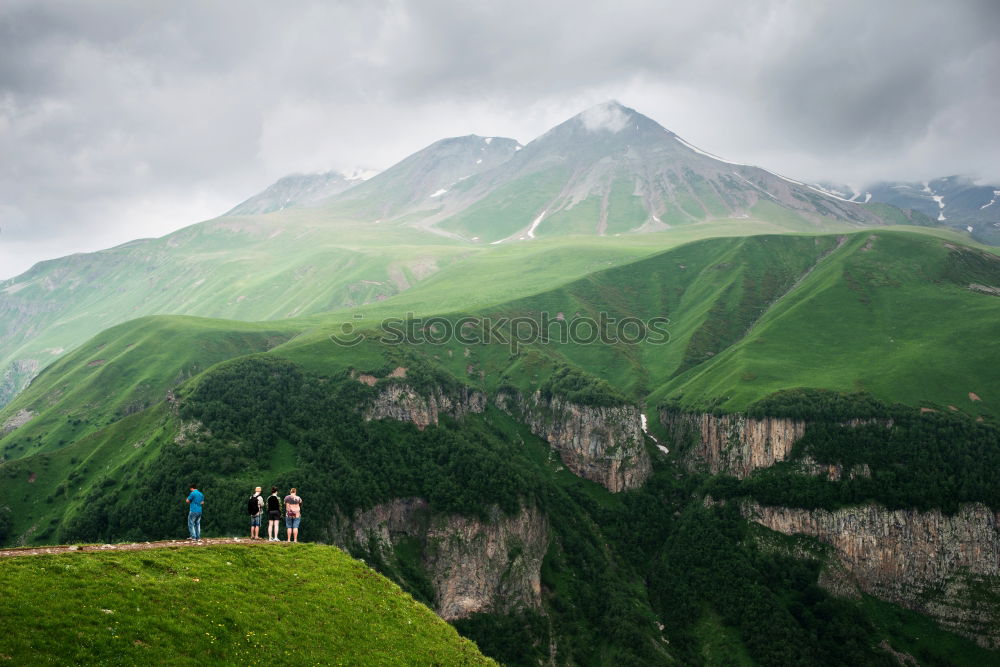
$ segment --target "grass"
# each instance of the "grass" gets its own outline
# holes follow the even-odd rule
[[[14,458],[52,450],[79,440],[124,417],[161,402],[169,390],[218,362],[234,357],[269,349],[291,338],[297,331],[294,324],[280,323],[256,324],[178,316],[158,316],[137,319],[106,330],[49,366],[35,380],[1,415],[27,410],[36,415],[32,420],[6,438],[0,438],[0,456]]]
[[[736,411],[779,389],[803,386],[849,391],[866,390],[885,400],[919,406],[954,406],[972,415],[1000,415],[1000,385],[990,363],[1000,352],[1000,298],[968,289],[967,284],[990,278],[949,276],[955,252],[934,236],[885,231],[854,233],[841,244],[834,237],[780,236],[706,240],[601,270],[533,296],[456,312],[495,316],[584,315],[596,319],[603,312],[617,319],[669,317],[670,342],[662,345],[624,345],[577,344],[536,346],[531,357],[512,357],[507,346],[424,345],[413,348],[464,381],[495,389],[504,378],[529,391],[545,378],[547,365],[568,363],[611,382],[637,402],[655,405],[672,398],[694,409],[713,403]],[[319,369],[345,357],[325,336],[330,329],[320,326],[272,352]],[[454,289],[453,283],[428,283],[390,303],[362,312],[366,323],[431,290]],[[970,391],[982,400],[970,400]]]
[[[865,595],[861,602],[862,610],[875,627],[877,633],[888,641],[894,650],[910,654],[922,665],[982,665],[997,664],[997,653],[980,647],[970,640],[944,630],[928,617],[887,602]]]
[[[164,442],[173,438],[177,427],[164,402],[154,407],[130,416],[61,448],[10,461],[0,467],[0,478],[3,489],[0,503],[21,509],[14,513],[10,536],[21,536],[26,543],[52,543],[60,527],[76,512],[94,511],[85,506],[84,499],[92,488],[121,478],[122,472],[139,466],[155,458]],[[127,497],[131,495],[128,489],[120,488],[120,493]]]
[[[565,168],[557,167],[543,172],[521,177],[498,188],[469,208],[451,217],[440,225],[444,229],[459,233],[468,238],[478,237],[487,242],[492,242],[506,237],[522,228],[526,228],[542,212],[566,181],[567,175]]]
[[[1000,415],[1000,385],[990,364],[999,355],[1000,298],[968,289],[970,283],[1000,286],[999,262],[973,249],[952,248],[949,235],[869,230],[840,238],[810,234],[717,238],[681,244],[703,232],[681,234],[601,239],[539,239],[536,243],[501,245],[453,262],[408,290],[375,304],[275,323],[253,324],[174,316],[139,319],[104,332],[48,368],[27,392],[0,414],[0,421],[17,409],[32,408],[40,415],[0,442],[9,460],[0,465],[0,503],[17,509],[9,537],[22,536],[30,543],[53,542],[67,521],[93,510],[84,503],[91,489],[121,482],[120,497],[129,500],[128,471],[147,464],[177,432],[177,418],[163,397],[173,387],[182,400],[216,363],[246,354],[276,355],[325,376],[350,368],[383,376],[397,364],[429,369],[426,375],[491,391],[506,383],[530,392],[544,385],[556,369],[568,366],[600,378],[649,411],[672,397],[694,410],[711,404],[737,410],[779,389],[801,386],[870,391],[881,399],[919,405],[958,405],[969,414]],[[290,616],[309,607],[296,604],[314,591],[289,588],[256,565],[238,561],[242,575],[278,588],[273,599],[221,588],[209,592],[208,600],[232,600],[217,633],[191,640],[172,615],[151,625],[118,614],[118,608],[146,610],[154,589],[108,584],[110,575],[171,590],[156,607],[191,610],[201,618],[212,618],[214,610],[178,593],[220,577],[237,555],[204,566],[211,576],[193,575],[199,582],[170,577],[130,554],[92,556],[124,559],[116,565],[81,572],[86,581],[104,582],[100,599],[78,603],[115,612],[63,629],[57,615],[40,619],[38,637],[72,631],[84,634],[64,646],[0,644],[0,654],[22,657],[27,650],[96,652],[64,654],[62,661],[105,660],[119,640],[129,644],[126,662],[171,661],[164,654],[146,653],[158,645],[187,647],[180,660],[246,661],[250,649],[273,661],[331,662],[312,652],[285,656],[275,647],[319,641],[309,627],[250,641],[242,595],[253,601],[252,607]],[[337,347],[328,336],[344,322],[371,324],[408,311],[417,314],[535,316],[542,312],[640,318],[669,316],[671,339],[666,345],[534,345],[515,355],[504,345],[387,346],[372,340],[353,348]],[[627,511],[629,499],[571,475],[545,443],[492,407],[484,415],[465,418],[489,422],[519,447],[520,461],[568,496],[607,512]],[[709,617],[694,632],[709,664],[741,659],[746,652],[732,632]],[[258,471],[234,473],[226,482],[253,488],[255,478],[270,478],[295,465],[295,442],[278,442]],[[918,621],[886,614],[885,635],[902,650],[909,625]],[[36,574],[17,574],[40,592],[39,599],[62,614],[48,581]],[[402,545],[400,562],[415,573],[413,545]],[[427,582],[401,574],[419,592]],[[715,225],[715,233],[738,232],[738,226]],[[393,661],[392,655],[371,653],[373,662]],[[83,585],[78,594],[100,596]],[[184,530],[181,516],[169,529]],[[72,565],[87,560],[49,560]]]
[[[710,609],[706,609],[694,629],[693,634],[701,648],[701,656],[707,666],[750,666],[754,664],[740,638],[738,630],[724,625],[721,618]]]
[[[0,602],[0,660],[15,663],[210,664],[495,665],[452,628],[394,584],[334,547],[302,545],[213,546],[7,558],[0,562],[0,588],[6,592]]]
[[[747,336],[661,389],[658,396],[680,398],[682,403],[696,407],[720,398],[722,408],[737,410],[779,389],[807,386],[846,391],[867,391],[886,401],[941,408],[950,405],[970,415],[1000,415],[1000,383],[990,361],[1000,355],[1000,298],[975,292],[944,275],[952,252],[941,243],[925,237],[884,232],[876,235],[858,235],[824,262],[796,290],[771,307]],[[996,279],[1000,279],[1000,261],[997,265]],[[982,399],[971,400],[970,392]]]

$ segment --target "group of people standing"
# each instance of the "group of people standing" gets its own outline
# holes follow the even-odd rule
[[[266,500],[261,496],[262,487],[257,487],[248,502],[248,512],[250,516],[250,539],[260,539],[259,534],[263,513],[266,507],[268,523],[268,541],[280,541],[279,534],[281,513],[284,506],[286,530],[286,540],[290,542],[297,542],[301,515],[302,498],[297,495],[297,489],[293,486],[283,500],[279,499],[277,486],[271,486],[271,495]]]
[[[263,488],[258,486],[248,501],[247,508],[250,520],[250,539],[260,539],[259,532],[263,515],[266,510],[268,523],[268,541],[281,541],[279,535],[282,509],[285,515],[286,537],[287,542],[298,542],[299,527],[301,520],[302,499],[297,494],[297,489],[293,487],[283,499],[279,498],[277,485],[271,487],[271,495],[265,499],[261,494]],[[198,489],[196,484],[191,484],[189,494],[186,501],[189,506],[188,521],[189,541],[201,541],[201,521],[205,499],[204,494]]]

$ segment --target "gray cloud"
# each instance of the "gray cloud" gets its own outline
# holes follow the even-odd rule
[[[923,179],[960,171],[1000,182],[1000,137],[994,128],[1000,105],[995,79],[1000,67],[1000,5],[988,0],[960,2],[800,3],[760,0],[737,4],[715,0],[684,6],[637,0],[592,3],[511,1],[489,3],[401,0],[338,2],[127,2],[0,0],[0,277],[14,275],[36,260],[164,232],[219,213],[287,172],[386,166],[436,139],[473,132],[529,140],[570,115],[606,98],[618,98],[708,151],[798,177],[863,183],[876,178]]]

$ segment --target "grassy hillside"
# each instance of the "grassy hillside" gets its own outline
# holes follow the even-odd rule
[[[8,460],[0,465],[0,541],[36,543],[183,537],[183,485],[196,477],[221,510],[205,516],[208,535],[243,534],[242,496],[256,484],[298,485],[320,520],[308,524],[308,539],[332,540],[331,517],[401,497],[425,497],[436,512],[482,518],[492,506],[511,516],[523,502],[536,506],[551,522],[552,540],[541,571],[545,616],[530,611],[466,618],[458,626],[494,656],[517,665],[545,659],[552,637],[565,661],[610,664],[694,663],[710,655],[775,664],[828,661],[838,654],[868,665],[885,657],[873,648],[884,638],[938,656],[932,645],[903,636],[917,621],[875,607],[834,599],[817,586],[821,565],[758,551],[744,521],[725,508],[705,509],[704,494],[767,494],[768,478],[741,486],[686,473],[652,447],[654,473],[644,488],[616,496],[567,472],[545,442],[496,408],[424,429],[391,420],[365,421],[359,409],[389,382],[404,382],[422,392],[512,387],[553,392],[583,403],[635,401],[651,410],[665,402],[692,409],[744,409],[785,388],[866,389],[883,400],[947,411],[948,405],[992,423],[1000,409],[992,362],[999,355],[1000,259],[935,235],[883,230],[843,236],[777,235],[701,240],[653,254],[651,247],[609,238],[611,253],[583,240],[568,248],[554,241],[494,248],[477,264],[457,262],[405,293],[365,307],[267,325],[171,317],[141,319],[103,333],[46,371],[15,404],[0,412],[0,423],[30,407],[39,415],[0,441]],[[589,318],[670,318],[666,343],[527,342],[515,353],[507,343],[389,344],[381,318],[442,314],[438,326],[466,317]],[[942,422],[911,457],[905,441],[879,448],[886,440],[872,430],[866,457],[874,472],[897,470],[896,449],[917,462],[891,489],[897,505],[944,506],[959,497],[946,489],[937,497],[914,491],[949,434],[996,430],[957,415],[962,427]],[[381,563],[411,592],[430,603],[418,546],[405,565]],[[346,322],[365,331],[365,341],[351,348],[330,339]],[[530,286],[560,276],[555,257],[581,275],[539,291]],[[851,502],[860,490],[842,483],[821,505]],[[820,461],[832,457],[833,440],[810,453]],[[374,388],[357,381],[358,373],[383,379]],[[971,390],[980,400],[952,403]],[[972,500],[994,503],[971,486]],[[406,379],[389,377],[399,366],[406,369]]]
[[[0,282],[0,407],[9,402],[35,373],[104,329],[137,317],[155,314],[180,314],[251,321],[278,320],[394,302],[397,312],[413,307],[425,312],[459,310],[529,295],[582,276],[604,266],[616,265],[702,238],[770,233],[817,233],[856,229],[834,220],[808,221],[764,204],[752,217],[689,223],[661,233],[617,235],[634,222],[635,197],[617,188],[608,201],[606,236],[544,238],[495,246],[479,242],[462,242],[399,225],[354,222],[328,209],[298,209],[260,216],[226,217],[193,225],[162,238],[136,241],[108,250],[43,262],[21,276]],[[560,233],[592,233],[593,214],[604,204],[590,200],[573,209],[572,216],[587,210],[588,224],[569,226]],[[432,280],[429,290],[409,298],[409,291]],[[957,243],[964,237],[949,233]]]
[[[170,390],[214,364],[229,358],[268,350],[291,338],[298,331],[294,323],[258,324],[175,316],[156,316],[133,320],[102,332],[44,370],[29,388],[0,414],[0,427],[12,416],[28,413],[33,416],[29,422],[7,437],[0,430],[0,458],[11,458],[59,448],[82,438],[99,429],[163,401]]]
[[[1000,287],[1000,260],[994,254],[931,235],[886,230],[841,236],[765,236],[697,241],[617,267],[608,268],[538,294],[468,310],[459,308],[446,318],[455,323],[462,317],[552,319],[562,313],[567,325],[575,318],[637,318],[645,323],[656,317],[668,317],[669,343],[604,344],[575,341],[521,346],[521,356],[511,356],[510,345],[423,344],[411,348],[465,381],[491,389],[510,381],[525,389],[542,382],[555,366],[569,364],[611,382],[634,400],[654,405],[670,401],[694,409],[709,407],[739,410],[774,392],[797,387],[869,392],[886,401],[947,410],[949,405],[972,416],[1000,416],[1000,381],[991,366],[1000,353],[1000,298],[989,291]],[[272,352],[320,371],[325,367],[344,369],[360,348],[340,348],[328,339],[344,323],[377,331],[383,317],[403,317],[409,297],[414,304],[448,303],[442,296],[476,284],[470,276],[465,283],[434,282],[371,309],[358,309],[353,320],[337,315]],[[562,325],[555,325],[550,332],[557,338]],[[416,316],[434,313],[417,307]]]
[[[0,585],[6,593],[0,601],[0,659],[16,663],[100,664],[296,664],[406,665],[419,664],[478,665],[496,664],[481,655],[474,645],[391,582],[334,548],[308,545],[260,545],[255,547],[219,546],[5,558],[0,562]]]
[[[805,386],[847,391],[866,391],[885,400],[941,409],[951,406],[970,415],[1000,416],[1000,379],[992,366],[1000,351],[1000,297],[988,291],[1000,287],[1000,257],[921,236],[884,232],[854,236],[792,291],[769,307],[746,334],[732,345],[715,349],[714,357],[661,387],[653,398],[673,398],[688,406],[713,404],[729,410],[741,409],[776,390]]]
[[[12,362],[19,361],[42,368],[104,329],[137,317],[155,314],[182,314],[250,321],[283,319],[375,301],[405,290],[467,252],[446,239],[403,229],[385,230],[294,211],[267,216],[223,218],[191,226],[162,238],[137,241],[104,251],[42,262],[23,275],[0,283],[0,405],[8,401],[24,381],[25,370],[4,377]]]
[[[526,391],[541,385],[555,369],[570,366],[607,381],[632,400],[654,406],[668,401],[694,410],[709,407],[738,410],[777,391],[797,387],[868,392],[885,401],[994,417],[1000,415],[1000,383],[991,366],[1000,353],[1000,296],[1000,260],[994,255],[927,235],[884,231],[843,236],[763,236],[699,241],[615,267],[594,271],[612,260],[592,245],[498,253],[481,275],[459,264],[409,292],[370,307],[276,324],[250,324],[172,317],[141,319],[106,331],[49,368],[16,402],[0,412],[0,424],[32,415],[29,422],[0,439],[0,456],[12,459],[64,447],[163,400],[169,390],[222,360],[264,350],[326,377],[353,369],[373,372],[421,360],[454,380],[491,391],[510,382]],[[441,344],[381,345],[386,336],[380,329],[384,317],[429,316],[460,302],[481,305],[472,309],[452,309],[447,322],[464,317],[549,319],[549,343],[526,342],[515,355],[508,344],[465,344],[453,338]],[[616,320],[666,318],[669,341],[601,344],[576,338],[560,343],[575,318],[597,322],[602,316]],[[505,294],[529,290],[529,282],[517,274],[532,273],[544,281],[549,261],[564,260],[590,275],[534,295],[497,303]],[[330,339],[346,323],[373,336],[362,346],[343,348]],[[649,251],[633,246],[621,246],[619,259]]]

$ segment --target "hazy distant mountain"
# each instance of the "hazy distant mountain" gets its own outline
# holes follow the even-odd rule
[[[758,167],[729,162],[698,149],[644,115],[613,101],[594,106],[557,126],[523,147],[513,139],[472,135],[439,140],[361,184],[335,174],[287,177],[234,209],[229,214],[265,213],[301,205],[321,206],[332,219],[405,225],[479,242],[573,234],[607,235],[665,230],[675,226],[712,220],[773,219],[777,216],[808,229],[828,221],[870,226],[911,220],[899,211],[866,206],[848,194],[805,184]],[[922,215],[916,224],[930,223]]]
[[[282,178],[260,193],[251,197],[224,214],[228,216],[264,214],[299,206],[308,205],[342,192],[362,182],[362,178],[350,178],[338,172],[331,171],[318,174],[294,174]]]
[[[927,183],[880,183],[866,189],[871,192],[873,201],[882,201],[896,206],[918,210],[949,226],[968,231],[978,240],[995,244],[1000,242],[1000,185],[977,185],[968,177],[952,176],[932,180]]]
[[[817,223],[822,219],[860,224],[883,224],[883,219],[863,206],[756,167],[727,162],[700,151],[650,119],[613,101],[589,109],[548,131],[494,167],[477,175],[434,184],[438,187],[437,208],[425,207],[419,225],[477,240],[488,241],[562,234],[612,234],[633,231],[652,231],[712,219],[734,219],[791,214],[804,223]],[[413,212],[397,209],[400,218]],[[362,190],[361,186],[347,195],[353,197]]]
[[[977,185],[971,178],[955,175],[922,182],[883,181],[862,188],[858,191],[846,185],[822,184],[824,188],[849,199],[890,204],[901,209],[911,209],[922,213],[944,225],[969,233],[979,241],[995,245],[1000,243],[1000,185]]]
[[[337,208],[354,217],[378,220],[413,214],[422,211],[434,211],[439,209],[443,198],[451,188],[476,175],[508,161],[521,147],[517,141],[507,138],[470,135],[440,140],[406,158],[400,162],[336,198]]]

